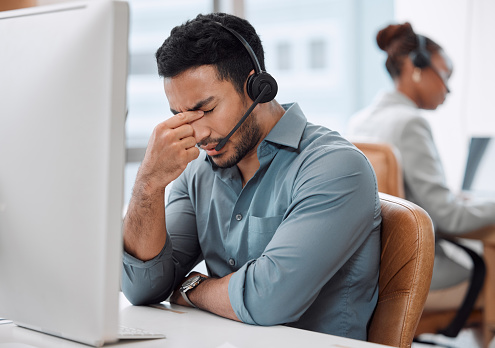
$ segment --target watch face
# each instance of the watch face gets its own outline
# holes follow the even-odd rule
[[[199,284],[204,277],[202,277],[199,275],[197,275],[185,281],[182,285],[180,289],[180,291],[185,292],[193,288]]]
[[[196,276],[195,276],[187,280],[185,283],[186,284],[190,286],[191,285],[193,285],[199,281],[201,277],[198,275]]]

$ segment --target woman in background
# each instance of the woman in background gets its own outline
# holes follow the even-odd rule
[[[390,143],[397,149],[404,176],[406,199],[415,203],[427,211],[434,222],[435,230],[450,235],[459,235],[487,225],[495,224],[495,201],[481,201],[467,200],[451,192],[447,186],[444,172],[428,121],[421,114],[421,109],[434,110],[443,103],[449,91],[447,83],[453,68],[450,60],[441,47],[429,38],[416,34],[408,22],[401,25],[390,25],[380,31],[377,36],[377,45],[387,53],[386,67],[394,83],[394,91],[379,94],[372,105],[356,114],[349,124],[348,136],[352,141],[365,138],[372,141]],[[470,270],[447,255],[441,243],[437,241],[433,277],[429,295],[424,310],[455,309],[460,306],[469,285]]]

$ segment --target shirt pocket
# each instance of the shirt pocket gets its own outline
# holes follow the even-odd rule
[[[249,224],[248,247],[248,254],[250,259],[254,259],[260,257],[265,248],[272,238],[283,219],[283,214],[278,216],[268,217],[261,217],[249,216]]]

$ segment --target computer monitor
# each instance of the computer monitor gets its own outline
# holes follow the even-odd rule
[[[495,142],[493,137],[472,137],[470,141],[467,160],[462,187],[463,191],[470,191],[479,195],[487,195],[493,197],[495,194],[495,183],[493,179],[495,176]]]
[[[125,132],[128,24],[128,3],[106,0],[82,2],[73,2],[12,11],[0,12],[0,296],[0,317],[11,319],[18,325],[97,346],[117,339],[122,243],[123,178],[125,155]]]

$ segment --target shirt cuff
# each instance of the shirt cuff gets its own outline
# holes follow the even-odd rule
[[[246,278],[246,274],[251,263],[256,261],[252,260],[244,265],[237,271],[233,274],[229,281],[228,290],[230,303],[237,317],[244,323],[256,325],[257,323],[254,321],[245,305],[244,298],[244,294]]]
[[[158,255],[151,259],[147,261],[143,261],[131,255],[124,250],[123,253],[123,263],[126,265],[138,268],[150,268],[160,263],[164,260],[172,256],[172,244],[169,237],[168,232],[166,241],[164,246]]]

